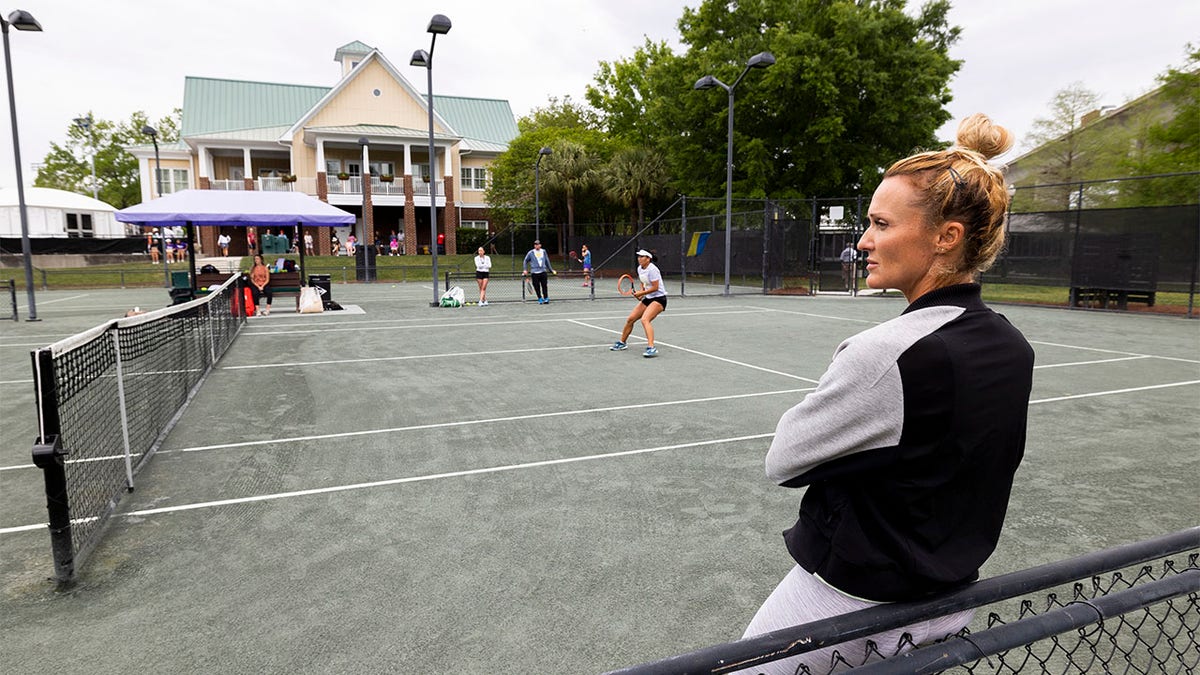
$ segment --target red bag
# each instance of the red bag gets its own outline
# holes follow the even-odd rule
[[[235,293],[231,297],[231,311],[234,317],[243,316],[253,316],[255,313],[255,306],[253,300],[253,295],[251,289],[247,287],[242,289],[243,291],[240,297]]]
[[[254,316],[256,312],[256,308],[254,303],[252,290],[246,286],[243,290],[245,313],[245,317]]]

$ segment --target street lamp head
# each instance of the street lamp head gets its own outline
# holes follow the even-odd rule
[[[152,139],[156,139],[158,131],[153,127],[149,125],[145,125],[141,130],[142,134],[150,136]]]
[[[41,32],[42,28],[40,24],[29,12],[22,10],[15,10],[8,15],[8,23],[20,30]]]
[[[365,137],[359,137],[357,141],[358,145],[363,146],[369,146],[370,142],[368,138],[364,136]]]
[[[718,86],[718,80],[713,76],[707,75],[696,81],[693,88],[696,90],[703,90],[713,88]]]
[[[766,68],[774,65],[776,61],[774,56],[770,52],[764,51],[752,56],[747,63],[747,67],[752,68]]]
[[[435,14],[430,21],[427,30],[430,33],[442,35],[447,34],[450,30],[452,25],[450,19],[444,15],[440,14]]]
[[[427,68],[431,68],[431,61],[428,53],[424,50],[417,50],[413,52],[409,65]]]
[[[548,155],[552,154],[552,149],[549,147],[545,147],[545,146],[539,149],[539,155]]]

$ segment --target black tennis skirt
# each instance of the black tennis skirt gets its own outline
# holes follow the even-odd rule
[[[489,278],[489,272],[485,271],[476,271],[475,276],[476,279],[485,279]]]

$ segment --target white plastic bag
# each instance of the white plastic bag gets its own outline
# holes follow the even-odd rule
[[[323,302],[320,291],[317,287],[308,286],[301,288],[299,302],[299,309],[300,313],[319,313],[324,311]]]
[[[462,307],[465,299],[465,293],[461,287],[453,286],[446,291],[441,297],[440,302],[440,307]]]

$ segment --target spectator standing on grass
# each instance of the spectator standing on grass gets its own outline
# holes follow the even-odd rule
[[[306,231],[303,237],[306,255],[314,255],[314,242],[312,234]]]
[[[523,276],[530,276],[539,304],[548,304],[549,300],[548,293],[548,273],[557,274],[552,268],[548,253],[542,249],[540,240],[535,240],[532,248],[525,257],[523,263]]]
[[[225,233],[220,233],[217,242],[222,257],[228,257],[229,253],[228,252],[229,246],[231,242],[231,237]]]
[[[648,344],[643,356],[647,358],[657,357],[658,353],[655,345],[654,330],[651,323],[667,306],[667,295],[660,271],[654,263],[656,257],[652,252],[642,249],[636,252],[638,264],[638,274],[641,290],[634,291],[633,296],[639,301],[627,318],[619,339],[610,348],[613,352],[627,349],[627,341],[635,325],[640,322],[643,328]]]
[[[990,266],[1004,243],[1003,221],[1009,199],[1002,171],[986,163],[1013,145],[1010,133],[980,113],[963,120],[953,148],[911,156],[890,166],[869,207],[869,225],[857,247],[867,253],[868,287],[901,289],[910,304],[900,316],[841,342],[815,390],[781,417],[766,458],[767,477],[786,488],[805,487],[797,523],[783,534],[787,549],[796,564],[760,607],[744,633],[745,638],[890,602],[915,601],[951,591],[972,582],[997,544],[1015,473],[1023,455],[1034,352],[1020,332],[982,302],[976,276]],[[970,609],[753,668],[754,673],[792,673],[802,664],[825,673],[834,648],[854,667],[864,663],[870,639],[886,657],[902,649],[901,634],[908,633],[917,645],[953,634],[968,625]]]
[[[486,298],[486,289],[488,285],[492,262],[490,258],[486,253],[484,247],[479,247],[474,261],[476,269],[476,278],[479,291],[479,305],[484,306],[488,305]]]
[[[336,256],[340,255],[340,242],[336,234],[332,234],[331,237],[331,243],[332,255]]]
[[[246,233],[247,240],[248,250],[252,255],[257,251],[257,241],[255,232],[253,228],[249,228],[251,229],[247,229],[247,235]]]
[[[257,315],[262,316],[269,315],[272,301],[272,292],[269,286],[270,282],[270,270],[265,264],[262,255],[256,253],[249,275],[253,301],[257,308]],[[260,301],[262,297],[266,298],[265,308]]]

